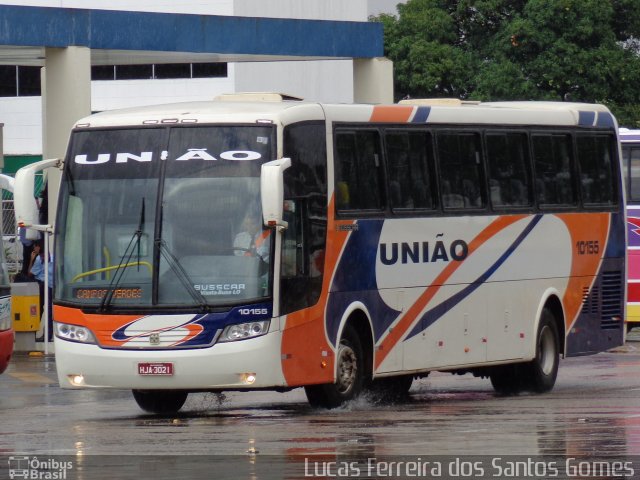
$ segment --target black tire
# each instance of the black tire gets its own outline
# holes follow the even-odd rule
[[[180,410],[184,404],[188,396],[188,392],[181,391],[161,390],[133,390],[132,392],[135,400],[139,407],[146,412],[157,414],[174,414]]]
[[[363,390],[367,376],[364,353],[361,341],[356,331],[351,325],[347,325],[343,332],[336,355],[336,383],[330,384],[305,386],[305,392],[309,402],[313,407],[334,408],[338,407],[360,395]]]
[[[510,364],[497,367],[493,367],[489,375],[491,383],[496,393],[500,395],[513,395],[519,393],[521,390],[521,382],[519,369],[517,364]]]
[[[532,361],[521,366],[522,372],[523,388],[527,390],[538,393],[548,392],[554,387],[557,376],[559,364],[560,346],[558,329],[555,321],[555,317],[551,310],[545,307],[542,312],[541,318],[536,337],[536,356]]]
[[[368,388],[370,394],[373,400],[377,402],[390,403],[406,400],[409,396],[408,394],[413,382],[413,375],[402,375],[404,376],[387,377],[374,380]]]

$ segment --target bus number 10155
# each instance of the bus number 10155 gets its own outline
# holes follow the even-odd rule
[[[579,255],[594,255],[599,253],[600,249],[598,240],[583,240],[576,242],[576,249]]]

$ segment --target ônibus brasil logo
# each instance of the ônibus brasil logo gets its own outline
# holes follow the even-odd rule
[[[68,470],[73,470],[73,462],[69,461],[61,461],[53,458],[39,459],[37,457],[21,456],[10,456],[8,460],[9,472],[9,479],[45,480],[66,480]]]

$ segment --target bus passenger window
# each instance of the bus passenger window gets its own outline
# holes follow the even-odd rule
[[[382,171],[379,135],[377,131],[338,131],[336,135],[336,206],[338,210],[381,210],[383,206],[383,198],[381,188],[381,181]]]
[[[479,134],[469,133],[464,133],[439,133],[437,137],[437,150],[440,172],[442,202],[444,209],[473,208],[483,208],[486,204],[483,185],[482,164]]]
[[[528,143],[526,135],[522,133],[489,133],[486,137],[490,192],[492,205],[499,208],[506,207],[519,207],[531,205],[529,164]]]
[[[635,147],[631,147],[628,149],[629,157],[629,175],[629,200],[637,201],[640,200],[640,148]],[[626,165],[627,158],[625,154],[625,163]]]
[[[536,197],[539,204],[544,207],[561,206],[571,206],[576,205],[576,197],[571,137],[567,135],[534,135],[533,140],[533,149],[535,161],[536,189]]]
[[[431,209],[435,207],[433,179],[433,164],[430,135],[426,132],[388,131],[386,135],[386,152],[389,180],[389,191],[391,207],[395,210],[410,209]]]
[[[580,181],[583,204],[612,205],[615,201],[613,178],[613,164],[611,156],[612,148],[612,137],[603,135],[595,136],[581,135],[577,137],[577,145],[578,159],[580,170]]]

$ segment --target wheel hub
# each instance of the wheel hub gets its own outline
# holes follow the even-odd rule
[[[556,359],[554,337],[551,330],[548,326],[544,326],[541,332],[539,341],[540,359],[540,368],[545,375],[550,375],[553,371]]]
[[[337,378],[337,389],[342,394],[348,393],[354,386],[357,376],[358,365],[357,364],[357,357],[353,349],[349,345],[342,344],[339,349],[338,355]]]

